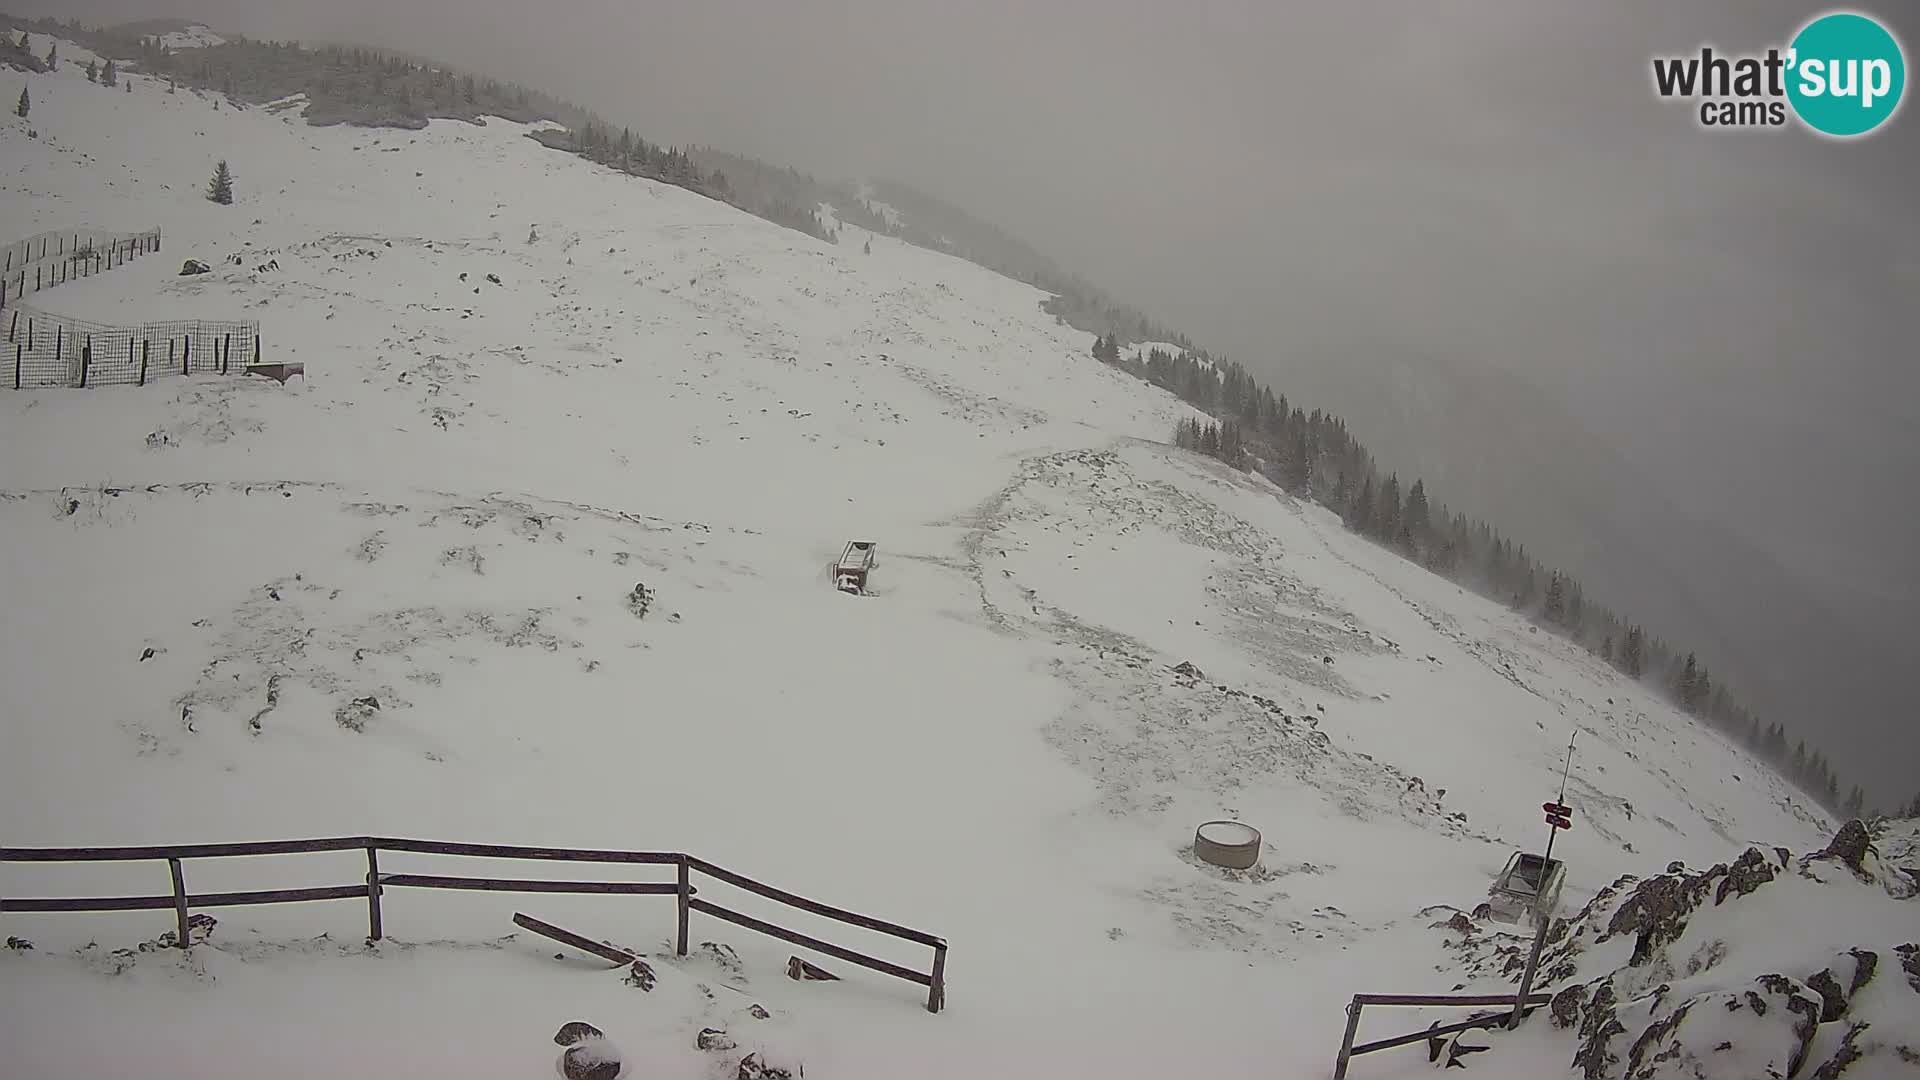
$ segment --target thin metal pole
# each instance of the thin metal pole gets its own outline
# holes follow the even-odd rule
[[[1565,794],[1570,774],[1570,767],[1574,741],[1577,731],[1570,735],[1563,775],[1563,779],[1559,794],[1555,802],[1559,805],[1564,805]],[[1550,825],[1549,839],[1546,846],[1542,867],[1543,881],[1546,870],[1545,862],[1550,860],[1553,844],[1559,830],[1557,827]]]

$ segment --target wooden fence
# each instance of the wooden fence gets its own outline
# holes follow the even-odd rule
[[[1504,1026],[1523,1011],[1545,1005],[1552,999],[1548,994],[1527,995],[1523,1000],[1519,993],[1499,995],[1425,995],[1355,994],[1347,1008],[1347,1023],[1333,1073],[1334,1080],[1346,1080],[1350,1058],[1423,1041],[1438,1039],[1467,1030]],[[1363,1008],[1369,1006],[1462,1006],[1503,1007],[1505,1011],[1357,1045],[1354,1044]]]
[[[368,938],[382,939],[381,894],[388,887],[512,892],[673,896],[677,902],[676,955],[687,956],[690,915],[696,911],[823,954],[927,987],[927,1011],[938,1013],[944,1008],[946,943],[938,937],[805,898],[762,883],[687,854],[472,844],[376,837],[345,837],[292,841],[107,848],[0,848],[0,863],[166,861],[171,874],[171,892],[147,896],[30,898],[0,897],[0,912],[94,912],[173,909],[178,948],[190,947],[189,917],[192,909],[363,898],[368,906]],[[337,851],[364,851],[368,868],[362,883],[325,887],[193,894],[186,890],[183,865],[186,860]],[[812,914],[932,948],[932,969],[924,973],[749,916],[700,898],[692,879],[696,873]],[[381,873],[378,854],[384,851],[501,859],[671,866],[677,871],[673,882],[621,882],[475,877]]]
[[[136,257],[161,250],[161,231],[157,228],[140,233],[125,234],[88,230],[71,230],[43,233],[0,248],[0,310],[18,302],[30,294],[113,269]]]

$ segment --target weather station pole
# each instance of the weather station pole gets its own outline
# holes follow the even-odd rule
[[[1536,933],[1511,1014],[1506,1025],[1509,1030],[1517,1029],[1524,1017],[1526,1002],[1531,990],[1552,918],[1551,912],[1542,909],[1551,875],[1551,851],[1558,832],[1570,826],[1570,811],[1564,800],[1570,774],[1574,737],[1570,735],[1561,787],[1556,802],[1545,807],[1550,832],[1542,862],[1534,909]]]

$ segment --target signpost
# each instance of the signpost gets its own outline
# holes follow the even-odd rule
[[[1541,891],[1550,877],[1553,842],[1559,831],[1571,828],[1571,808],[1565,804],[1565,794],[1570,772],[1574,736],[1570,736],[1560,793],[1556,800],[1541,806],[1550,830],[1540,872]],[[1531,990],[1552,918],[1551,912],[1535,908],[1535,916],[1537,924],[1535,936],[1512,1012],[1507,1025],[1510,1030],[1518,1027],[1524,1015],[1524,1005]],[[1538,894],[1542,903],[1545,896]]]

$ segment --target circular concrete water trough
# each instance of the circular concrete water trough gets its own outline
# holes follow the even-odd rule
[[[1220,820],[1202,823],[1195,832],[1194,852],[1206,862],[1229,869],[1249,869],[1258,863],[1262,836],[1256,828],[1239,822]]]

